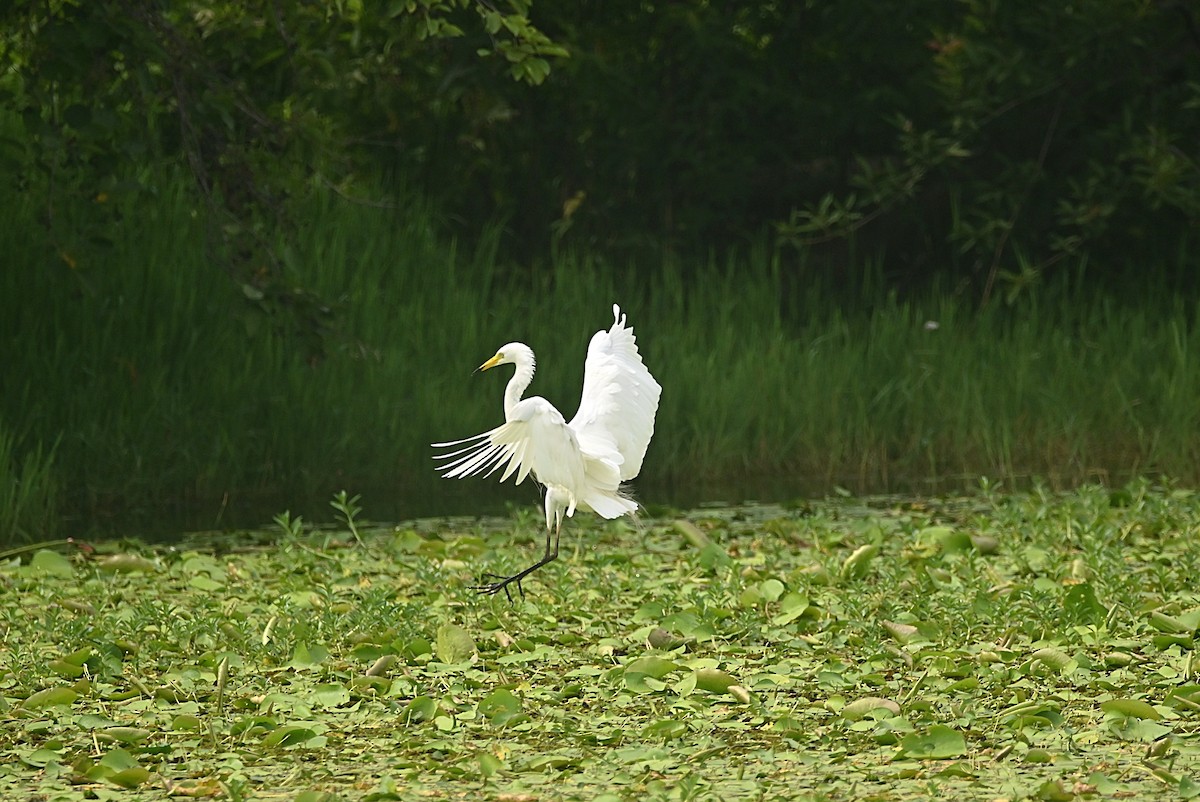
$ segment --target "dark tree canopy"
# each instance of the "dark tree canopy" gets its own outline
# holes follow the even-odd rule
[[[825,256],[824,262],[844,269],[843,244],[884,252],[895,276],[919,283],[947,273],[986,300],[1000,289],[1016,294],[1046,272],[1101,252],[1118,274],[1133,260],[1171,260],[1200,217],[1200,28],[1194,8],[1178,1],[1092,0],[1069,4],[894,2],[864,4],[614,0],[539,5],[448,0],[307,3],[123,0],[18,0],[1,13],[4,102],[21,116],[6,126],[2,162],[18,188],[45,194],[46,224],[63,251],[99,243],[126,196],[153,191],[164,167],[186,171],[212,217],[214,253],[251,296],[302,306],[310,302],[276,286],[278,232],[287,230],[288,199],[317,182],[352,196],[417,192],[441,211],[451,234],[472,236],[496,219],[504,222],[510,255],[529,262],[552,248],[575,247],[616,255],[663,248],[682,253],[726,248],[768,235],[783,259]],[[91,209],[91,227],[63,226],[57,216],[71,197],[110,200]]]

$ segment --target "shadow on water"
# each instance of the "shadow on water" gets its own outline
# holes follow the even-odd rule
[[[66,535],[99,539],[137,538],[168,543],[190,532],[270,529],[276,516],[286,511],[293,519],[300,515],[310,524],[336,524],[340,519],[330,504],[335,492],[344,488],[351,497],[358,495],[359,523],[390,523],[420,519],[464,516],[483,517],[508,515],[512,509],[540,509],[542,501],[539,487],[529,480],[517,487],[510,482],[441,480],[435,476],[429,481],[394,486],[330,488],[325,492],[249,494],[212,499],[100,509],[67,521]],[[639,481],[632,484],[633,495],[656,515],[711,505],[772,504],[850,495],[898,494],[913,497],[977,492],[982,485],[979,476],[964,476],[914,480],[884,488],[856,486],[854,482],[840,483],[791,475],[727,479]],[[1003,488],[1008,491],[1024,489],[1008,481]]]

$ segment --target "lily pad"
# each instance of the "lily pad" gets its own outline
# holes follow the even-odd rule
[[[457,664],[466,662],[473,658],[476,652],[476,645],[474,640],[468,632],[462,627],[452,623],[445,623],[438,628],[436,640],[436,656],[439,661],[449,664]]]
[[[893,715],[900,715],[900,707],[897,703],[890,699],[872,696],[859,698],[845,705],[841,710],[841,715],[848,720],[853,721],[861,720],[873,711],[881,710]]]
[[[1144,719],[1158,720],[1162,718],[1162,714],[1145,701],[1134,699],[1114,699],[1102,702],[1100,706],[1104,712]]]
[[[959,757],[966,753],[966,741],[961,733],[945,725],[934,725],[923,732],[911,733],[901,738],[897,756],[918,759],[947,759]]]

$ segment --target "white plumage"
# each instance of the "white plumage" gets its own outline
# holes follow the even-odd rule
[[[546,551],[542,560],[524,571],[478,588],[493,594],[522,578],[556,557],[563,515],[572,516],[576,509],[589,510],[609,519],[637,511],[638,504],[621,491],[621,483],[638,476],[653,431],[661,387],[641,361],[635,338],[618,306],[613,304],[614,322],[607,331],[597,331],[590,341],[585,362],[583,390],[578,411],[569,423],[549,401],[539,397],[521,398],[537,367],[532,349],[521,343],[508,343],[478,369],[486,370],[501,364],[516,365],[504,395],[505,423],[471,438],[433,445],[454,450],[438,455],[440,472],[449,479],[480,475],[488,476],[502,469],[501,482],[515,474],[518,485],[531,473],[545,487]]]

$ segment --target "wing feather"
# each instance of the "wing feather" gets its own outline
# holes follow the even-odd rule
[[[584,469],[583,460],[575,433],[566,423],[561,413],[542,397],[532,397],[519,402],[507,422],[484,433],[460,440],[434,444],[437,448],[452,448],[456,450],[434,456],[442,462],[436,467],[445,478],[461,478],[481,474],[488,476],[503,467],[500,481],[505,481],[516,473],[516,483],[520,485],[531,472],[539,482],[577,489],[583,485]]]
[[[590,341],[585,363],[583,388],[579,409],[569,425],[575,432],[581,447],[587,452],[619,465],[621,481],[637,477],[652,434],[662,388],[642,362],[632,328],[626,326],[626,317],[614,303],[614,322],[608,331],[597,331]]]

